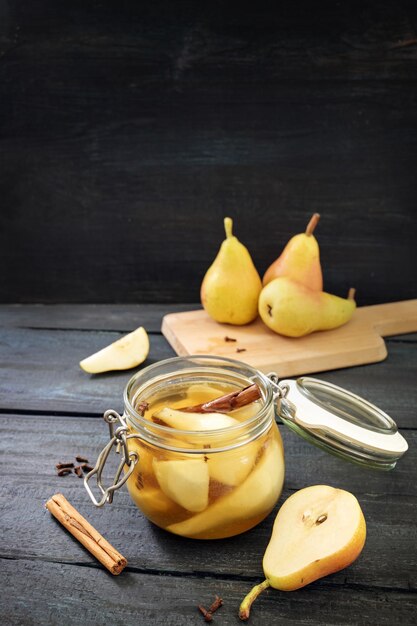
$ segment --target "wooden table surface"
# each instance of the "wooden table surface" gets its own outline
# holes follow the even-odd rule
[[[262,556],[271,532],[276,510],[255,529],[232,539],[202,542],[173,536],[149,523],[136,508],[125,489],[116,494],[113,504],[96,511],[87,496],[82,481],[74,475],[57,477],[55,464],[81,453],[93,461],[108,439],[107,427],[100,417],[108,407],[121,411],[123,388],[134,371],[92,377],[80,371],[79,360],[119,337],[124,332],[143,324],[150,332],[151,350],[146,365],[174,354],[160,332],[162,314],[193,307],[157,305],[130,306],[90,305],[4,305],[0,307],[1,355],[0,397],[1,455],[0,579],[2,592],[0,619],[2,625],[50,624],[73,625],[201,624],[205,622],[196,607],[200,603],[210,605],[216,593],[224,598],[224,606],[215,614],[214,624],[238,624],[238,604],[252,586],[263,579]],[[363,553],[351,567],[290,594],[269,589],[256,602],[249,622],[252,626],[272,624],[415,624],[417,611],[417,484],[416,475],[417,453],[417,334],[387,339],[389,356],[383,363],[319,374],[321,378],[349,388],[380,406],[394,418],[409,444],[409,451],[391,473],[366,470],[326,454],[280,426],[286,453],[286,480],[280,504],[296,490],[312,484],[325,483],[352,491],[359,499],[367,521],[368,537]],[[44,506],[49,496],[61,491],[94,526],[129,559],[129,565],[119,577],[113,577],[53,519]]]

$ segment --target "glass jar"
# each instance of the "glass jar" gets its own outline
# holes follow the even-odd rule
[[[281,380],[273,373],[266,375],[246,364],[226,358],[213,356],[174,357],[148,367],[134,375],[125,388],[123,417],[114,411],[106,411],[104,418],[110,427],[110,440],[99,456],[94,468],[84,479],[85,486],[94,504],[99,507],[112,502],[114,492],[125,483],[133,500],[148,519],[168,531],[182,536],[205,539],[229,537],[248,530],[264,519],[273,508],[281,493],[284,479],[284,457],[282,441],[275,421],[276,417],[297,434],[330,453],[368,468],[391,471],[408,448],[407,442],[399,432],[393,419],[374,405],[347,390],[311,377],[302,377],[295,380]],[[231,392],[237,392],[249,386],[254,386],[258,394],[256,400],[226,413],[198,413],[195,406]],[[105,463],[114,446],[122,453],[111,487],[103,487],[102,473]],[[95,475],[102,497],[98,502],[89,485],[89,480]],[[184,413],[180,410],[193,407],[193,412]]]
[[[130,464],[123,462],[123,477],[117,482],[126,482],[131,498],[149,520],[172,533],[187,537],[203,539],[225,538],[244,532],[262,521],[273,509],[281,493],[284,479],[284,457],[282,440],[275,419],[273,391],[267,376],[240,362],[218,357],[180,357],[163,361],[138,372],[128,383],[124,392],[124,417],[107,411],[107,421],[112,424],[117,420],[121,423],[120,429],[127,428],[120,445],[126,445]],[[254,384],[258,386],[261,398],[227,414],[221,413],[181,414],[178,410],[203,403]],[[98,484],[104,495],[100,473]],[[167,417],[164,413],[168,408],[171,412]]]

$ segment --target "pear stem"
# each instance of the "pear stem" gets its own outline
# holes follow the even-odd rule
[[[239,609],[239,617],[242,621],[246,621],[249,617],[252,604],[261,593],[270,586],[268,579],[265,579],[263,582],[255,586],[246,596],[242,602]]]
[[[230,217],[226,217],[225,219],[224,217],[224,226],[226,234],[226,238],[229,239],[233,236],[232,230],[233,222],[231,218]]]
[[[352,287],[349,290],[347,298],[349,300],[354,300],[355,298],[356,289]]]
[[[316,213],[314,213],[309,222],[306,229],[305,234],[310,237],[313,233],[318,223],[320,218],[320,214]]]

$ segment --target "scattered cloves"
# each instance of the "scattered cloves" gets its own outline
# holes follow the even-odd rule
[[[70,462],[58,462],[60,463],[56,464],[56,469],[59,470],[63,469],[72,468],[74,467],[74,463]]]
[[[244,348],[237,348],[236,351],[238,353],[244,352],[247,350]]]
[[[225,342],[236,342],[237,340],[236,338],[228,337],[230,336],[225,336],[224,338]]]
[[[76,466],[75,466],[74,462],[60,462],[56,464],[56,468],[58,476],[65,476],[73,472],[79,477],[82,478],[83,476],[83,472],[86,473],[94,469],[88,463],[87,457],[79,454],[75,456],[76,461],[81,464]]]
[[[214,601],[210,607],[209,610],[210,613],[214,613],[217,610],[223,605],[223,601],[222,598],[216,595]]]
[[[213,613],[219,609],[223,604],[223,602],[222,598],[217,595],[216,594],[215,599],[208,610],[203,606],[198,604],[198,608],[204,617],[205,622],[209,622],[213,621]]]
[[[78,463],[87,463],[89,462],[87,458],[80,455],[77,455],[75,458]]]
[[[214,619],[213,618],[212,614],[201,605],[198,605],[198,608],[204,617],[205,622],[210,622]]]
[[[62,468],[57,471],[58,476],[64,476],[69,474],[72,473],[72,469],[67,467],[66,468]]]

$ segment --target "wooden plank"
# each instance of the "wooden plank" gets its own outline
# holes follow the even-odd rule
[[[239,624],[237,613],[240,602],[252,584],[248,581],[219,580],[208,578],[152,575],[126,570],[119,577],[114,578],[102,571],[65,564],[25,560],[13,561],[3,560],[1,564],[2,580],[8,591],[3,596],[0,614],[3,623],[9,626],[27,626],[34,624],[59,624],[64,619],[67,626],[83,624],[99,626],[111,623],[116,626],[145,625],[164,625],[181,626],[204,623],[196,605],[201,604],[210,605],[216,593],[222,596],[224,604],[215,615],[215,621],[226,625]],[[264,593],[254,606],[250,621],[251,626],[262,626],[275,623],[315,625],[319,623],[328,625],[363,624],[374,623],[376,606],[378,611],[378,624],[390,626],[397,623],[412,624],[416,609],[416,596],[411,593],[390,591],[382,589],[373,590],[348,587],[340,589],[314,582],[310,587],[288,594],[271,590]],[[21,580],[32,591],[22,597]]]
[[[138,368],[129,371],[91,376],[81,371],[78,364],[83,357],[94,352],[119,337],[120,333],[85,331],[56,331],[6,328],[2,331],[0,339],[2,376],[0,380],[0,410],[45,411],[101,415],[106,408],[122,409],[122,394],[125,385]],[[385,361],[373,366],[364,366],[337,371],[320,373],[320,378],[348,388],[378,405],[392,416],[400,427],[414,426],[415,422],[414,407],[416,402],[415,381],[417,377],[417,343],[404,343],[395,341],[390,343],[390,353]],[[175,355],[163,337],[152,334],[150,354],[144,366]]]
[[[113,332],[32,330],[28,329],[7,329],[2,332],[1,343],[2,350],[1,363],[5,373],[0,382],[0,407],[4,409],[29,407],[32,411],[47,410],[55,412],[93,413],[100,415],[107,408],[123,409],[123,389],[130,378],[139,368],[126,371],[106,373],[99,375],[88,375],[80,369],[79,362],[83,357],[93,353],[119,338],[122,334]],[[151,352],[141,368],[175,354],[158,334],[150,337]]]
[[[58,461],[71,460],[80,452],[93,462],[108,439],[108,430],[104,423],[92,418],[77,418],[4,416],[0,417],[0,469],[3,479],[0,489],[0,505],[3,511],[0,521],[0,558],[21,559],[29,555],[34,559],[97,566],[90,554],[61,528],[44,508],[45,501],[54,493],[62,492],[75,507],[119,550],[128,558],[130,567],[143,571],[162,571],[185,575],[189,573],[215,577],[259,577],[261,558],[270,536],[275,512],[251,532],[230,539],[210,542],[188,540],[171,535],[149,523],[134,505],[125,489],[116,494],[112,505],[97,509],[92,505],[80,479],[74,475],[63,477],[56,476],[55,465]],[[279,505],[294,491],[311,484],[329,484],[352,491],[360,500],[368,525],[367,545],[361,557],[349,570],[335,574],[331,579],[332,585],[343,586],[347,582],[363,586],[402,589],[417,589],[417,564],[415,551],[410,549],[416,540],[417,488],[414,469],[417,461],[417,431],[407,431],[410,450],[391,473],[367,470],[332,457],[305,442],[281,426],[286,456],[286,479],[284,492]]]
[[[200,308],[200,303],[190,304],[176,304],[50,304],[0,304],[0,327],[7,328],[13,327],[17,328],[67,330],[77,330],[112,331],[127,332],[132,330],[139,325],[143,325],[149,333],[160,333],[163,317],[172,313],[191,311]],[[417,333],[407,333],[397,337],[389,337],[390,341],[417,342]]]
[[[89,330],[130,331],[140,326],[144,326],[148,332],[160,332],[163,316],[169,312],[189,310],[197,306],[190,304],[118,304],[109,305],[85,304],[81,305],[73,304],[52,304],[48,305],[40,304],[2,304],[0,308],[0,327],[40,328],[68,330],[74,329]]]
[[[292,376],[376,362],[386,359],[387,351],[382,337],[403,332],[417,332],[417,299],[408,301],[358,308],[349,322],[340,328],[323,332],[316,332],[301,338],[291,338],[276,334],[265,325],[260,318],[245,326],[234,326],[216,323],[203,309],[177,313],[171,313],[163,317],[162,332],[178,355],[209,354],[237,358],[266,373],[274,371],[282,377]],[[226,341],[226,336],[233,336],[234,342]],[[238,350],[245,351],[237,357]]]

